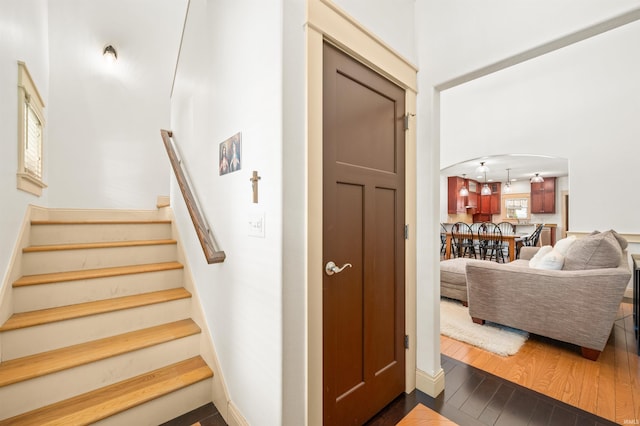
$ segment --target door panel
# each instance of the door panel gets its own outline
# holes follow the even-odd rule
[[[362,424],[404,391],[405,365],[404,334],[404,137],[404,90],[331,46],[324,45],[323,108],[323,250],[324,262],[334,261],[339,267],[347,263],[353,264],[339,273],[323,276],[323,357],[324,423],[328,425]]]
[[[377,231],[374,235],[375,258],[373,264],[373,275],[377,278],[371,282],[371,295],[376,310],[372,313],[371,324],[376,333],[372,337],[373,363],[376,374],[388,367],[397,359],[395,339],[397,338],[395,328],[396,320],[395,316],[396,310],[396,288],[387,284],[395,280],[394,273],[396,269],[394,252],[395,244],[394,226],[397,221],[395,214],[396,199],[394,190],[380,188],[376,188],[375,202],[376,206],[375,217],[376,222],[375,227]]]
[[[356,388],[364,382],[363,348],[361,344],[364,338],[363,306],[360,302],[363,296],[362,264],[363,248],[358,242],[362,240],[364,219],[363,212],[364,188],[359,185],[337,184],[337,199],[339,204],[345,211],[337,225],[337,233],[344,236],[346,243],[341,245],[336,252],[334,259],[340,267],[349,260],[356,267],[332,277],[335,290],[336,303],[332,305],[333,309],[329,314],[335,320],[335,347],[341,349],[335,353],[337,362],[334,368],[344,373],[336,378],[336,389],[338,398]]]
[[[337,161],[353,165],[357,165],[378,170],[395,171],[395,144],[390,142],[395,142],[393,131],[395,106],[393,100],[380,95],[361,83],[339,73],[336,80],[337,88],[341,101],[336,106],[339,129],[336,133],[337,138]]]

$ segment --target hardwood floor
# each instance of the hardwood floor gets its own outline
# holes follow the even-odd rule
[[[632,305],[625,300],[621,305],[609,342],[597,362],[582,358],[578,347],[533,335],[515,356],[501,357],[458,341],[441,336],[442,365],[446,375],[446,389],[436,399],[418,391],[401,395],[367,423],[367,426],[395,426],[420,403],[462,426],[491,425],[554,425],[596,426],[617,424],[628,425],[640,425],[640,358],[637,354],[632,315]],[[203,425],[221,425],[225,424],[211,405],[199,412],[170,422],[171,426],[190,425],[198,421]],[[402,422],[403,426],[430,424],[409,418]],[[213,418],[217,419],[215,423],[206,423]]]
[[[556,426],[614,426],[614,423],[496,376],[443,355],[442,365],[447,377],[445,389],[436,399],[416,390],[410,394],[400,396],[369,422],[365,426],[393,426],[397,424],[404,426],[422,426],[435,422],[435,416],[431,415],[425,418],[413,418],[408,415],[414,407],[421,404],[445,417],[456,424],[463,426],[479,426],[488,425],[511,426],[539,425]],[[436,424],[450,425],[448,421]]]
[[[632,315],[632,305],[625,302],[621,304],[617,319],[606,347],[596,362],[581,358],[579,348],[533,335],[518,353],[512,357],[504,358],[452,339],[441,336],[441,352],[445,355],[545,395],[619,424],[640,424],[640,359],[637,354]]]

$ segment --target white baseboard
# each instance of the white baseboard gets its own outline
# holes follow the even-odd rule
[[[232,401],[228,401],[228,418],[224,420],[226,420],[229,426],[249,426],[249,424],[237,407]]]
[[[445,375],[442,369],[434,376],[432,376],[423,371],[416,369],[416,388],[421,391],[434,398],[436,398],[440,393],[444,391],[445,385]]]

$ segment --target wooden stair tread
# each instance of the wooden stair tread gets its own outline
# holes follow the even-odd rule
[[[0,425],[57,425],[66,424],[83,425],[95,422],[203,380],[213,377],[213,373],[201,357],[198,356],[91,392],[90,392],[11,418],[0,421]]]
[[[200,328],[191,318],[178,321],[88,342],[7,361],[0,363],[0,387],[42,376],[137,350],[200,333]]]
[[[145,240],[123,241],[95,242],[97,243],[75,243],[51,245],[30,246],[23,249],[23,253],[29,253],[51,251],[74,250],[105,248],[136,247],[156,245],[173,245],[177,244],[177,241],[172,239],[160,239],[156,240]]]
[[[91,315],[138,307],[148,305],[191,297],[191,295],[185,288],[177,288],[172,289],[121,297],[89,302],[72,305],[14,314],[0,327],[0,331],[6,331],[54,322],[83,317]]]
[[[172,220],[32,220],[30,225],[104,225],[117,224],[130,225],[151,224],[170,224]]]
[[[134,265],[74,271],[70,271],[23,276],[13,283],[13,287],[17,287],[42,284],[47,284],[59,282],[72,281],[126,275],[177,269],[183,269],[183,265],[178,262],[163,262],[159,263]]]

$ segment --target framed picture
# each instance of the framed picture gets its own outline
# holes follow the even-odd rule
[[[228,139],[220,143],[219,148],[219,175],[221,176],[241,169],[242,147],[241,131]]]

